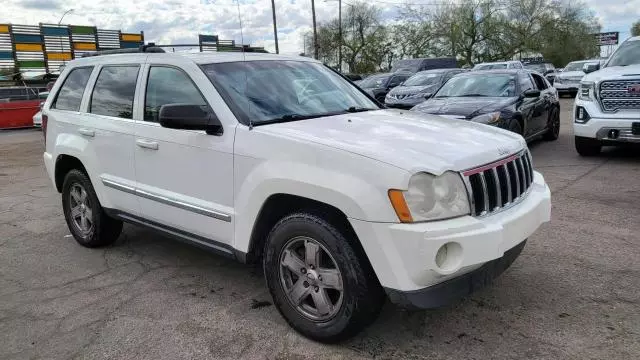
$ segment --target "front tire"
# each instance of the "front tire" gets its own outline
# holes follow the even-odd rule
[[[265,246],[263,263],[266,281],[276,307],[291,327],[303,335],[320,342],[331,343],[344,340],[356,334],[376,319],[384,300],[384,293],[367,261],[358,256],[353,239],[346,230],[342,230],[319,216],[307,213],[295,213],[284,218],[277,223],[268,236]]]
[[[575,136],[575,147],[578,153],[582,156],[593,156],[598,155],[601,151],[602,144],[598,140],[590,138],[581,137]]]
[[[91,248],[108,245],[116,241],[122,230],[122,222],[109,217],[104,211],[100,204],[90,180],[86,174],[78,170],[72,170],[67,173],[64,180],[62,192],[62,200],[63,210],[67,224],[71,233],[78,243],[83,246]]]
[[[523,134],[523,130],[521,125],[518,119],[512,119],[509,123],[507,129],[508,130],[522,136]]]

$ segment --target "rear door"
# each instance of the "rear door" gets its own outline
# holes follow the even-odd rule
[[[547,126],[550,109],[554,96],[554,94],[548,86],[546,80],[541,76],[531,72],[531,76],[535,84],[537,89],[540,90],[540,95],[539,99],[536,103],[536,114],[540,114],[536,118],[536,122],[535,126],[538,132],[545,130]]]
[[[144,71],[144,92],[138,95],[143,119],[136,125],[135,148],[135,167],[140,205],[143,217],[169,229],[223,251],[228,252],[233,239],[233,144],[235,127],[224,128],[222,135],[209,135],[202,131],[163,128],[158,121],[159,109],[166,104],[208,105],[215,114],[218,103],[222,101],[210,82],[199,67],[193,63],[181,61],[176,57],[163,57],[161,62],[152,62],[146,65]]]
[[[537,98],[525,97],[524,94],[527,90],[536,90],[537,88],[529,74],[523,72],[518,75],[520,89],[520,93],[522,100],[520,100],[518,109],[521,113],[523,117],[525,125],[523,129],[523,136],[526,137],[536,134],[539,130],[542,115],[541,106],[542,102],[540,97]]]
[[[97,66],[89,85],[90,92],[84,108],[86,112],[83,116],[83,123],[77,130],[91,145],[89,150],[92,158],[96,159],[95,168],[95,174],[92,180],[94,187],[103,189],[97,193],[102,194],[102,206],[134,215],[139,214],[139,205],[135,192],[134,151],[134,101],[137,83],[140,76],[144,57],[135,57],[114,63]]]

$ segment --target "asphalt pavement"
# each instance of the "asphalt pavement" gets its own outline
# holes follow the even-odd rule
[[[48,179],[42,162],[43,140],[40,130],[0,131],[0,359],[181,359],[185,358],[248,359],[388,359],[640,359],[640,149],[610,148],[596,158],[582,158],[575,152],[570,124],[571,99],[563,99],[561,136],[558,141],[530,143],[535,168],[544,175],[552,190],[552,222],[541,227],[529,240],[519,260],[489,287],[445,308],[411,313],[387,303],[378,321],[354,339],[332,346],[311,342],[291,329],[273,306],[259,268],[240,264],[129,225],[115,245],[100,249],[84,249],[71,238],[62,214],[60,197]]]

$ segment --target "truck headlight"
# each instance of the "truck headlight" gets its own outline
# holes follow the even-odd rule
[[[486,124],[494,124],[498,122],[500,118],[500,112],[494,112],[492,113],[482,114],[471,119],[472,122],[476,122]]]
[[[590,82],[584,81],[580,83],[579,98],[580,100],[589,101],[593,101],[595,98],[595,82]]]
[[[465,186],[459,174],[452,172],[446,172],[440,176],[436,176],[426,173],[418,173],[412,176],[407,191],[395,190],[389,190],[389,196],[392,204],[401,222],[407,223],[445,219],[466,215],[470,213],[469,202]]]

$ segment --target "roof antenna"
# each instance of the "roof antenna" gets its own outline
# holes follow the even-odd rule
[[[241,43],[240,45],[243,59],[243,62],[246,61],[246,57],[245,52],[244,45],[243,30],[241,14],[240,9],[239,0],[236,0],[236,2],[238,14],[239,23],[240,27]],[[254,129],[253,128],[251,114],[249,114],[248,125],[250,130]],[[246,94],[247,82],[248,84],[246,69],[244,69],[245,81],[245,96]],[[251,104],[249,101],[249,106],[251,106]]]

